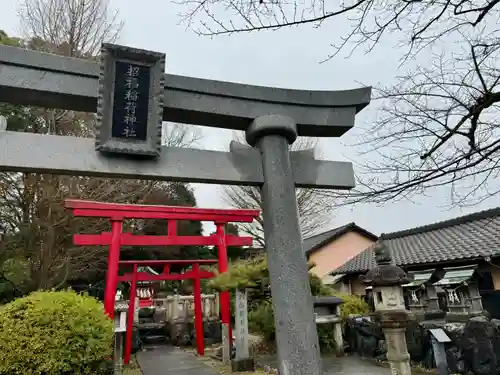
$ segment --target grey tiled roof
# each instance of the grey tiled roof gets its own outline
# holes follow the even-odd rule
[[[333,241],[342,235],[346,233],[351,231],[355,231],[375,240],[377,240],[378,237],[353,223],[349,223],[349,224],[339,227],[330,230],[307,238],[303,240],[303,247],[304,251],[307,255]]]
[[[476,259],[500,256],[500,207],[483,211],[449,220],[407,230],[380,235],[379,240],[384,242],[391,253],[394,263],[400,266],[435,263],[466,259]],[[373,251],[373,245],[338,268],[331,274],[362,273],[376,266]]]

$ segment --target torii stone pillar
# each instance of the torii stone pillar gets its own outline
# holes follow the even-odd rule
[[[302,239],[290,157],[289,146],[297,139],[297,131],[295,121],[289,117],[278,115],[269,115],[256,118],[246,132],[246,139],[249,144],[258,148],[262,156],[262,164],[265,183],[262,187],[262,198],[266,203],[263,211],[265,244],[270,277],[276,334],[279,374],[284,375],[290,374],[317,375],[322,373],[321,360],[306,259],[302,247]],[[301,358],[301,361],[290,361],[289,358]]]
[[[374,318],[380,325],[384,333],[387,346],[387,358],[390,364],[392,375],[411,375],[410,356],[408,352],[405,334],[406,329],[411,319],[411,314],[405,307],[402,285],[407,284],[410,280],[406,273],[399,267],[392,264],[392,259],[389,251],[385,246],[381,240],[375,244],[375,254],[377,266],[369,271],[363,278],[363,281],[369,285],[373,286],[373,290],[375,309]]]

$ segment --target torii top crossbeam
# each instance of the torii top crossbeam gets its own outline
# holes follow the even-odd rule
[[[271,113],[287,114],[296,120],[299,136],[337,137],[349,130],[353,124],[355,114],[370,103],[371,88],[363,88],[351,90],[321,91],[282,89],[165,74],[165,83],[163,121],[169,121],[246,131],[249,123],[257,117]],[[57,108],[87,112],[96,112],[98,91],[99,64],[92,61],[65,57],[7,46],[0,46],[0,101],[16,104],[33,105],[49,108]],[[229,106],[227,99],[232,99]]]
[[[108,203],[68,199],[65,202],[65,207],[72,210],[75,216],[92,217],[114,217],[118,216],[123,219],[131,219],[136,218],[149,219],[191,220],[196,221],[211,221],[219,223],[240,222],[251,223],[259,214],[259,210],[247,209],[211,209],[192,207],[132,204]]]
[[[232,142],[229,152],[171,147],[161,147],[157,135],[161,130],[161,120],[239,130],[248,130],[251,123],[257,118],[271,114],[278,114],[294,119],[298,136],[338,137],[353,127],[356,114],[370,103],[371,88],[367,87],[353,90],[327,91],[293,90],[240,84],[166,74],[162,70],[153,81],[164,80],[161,114],[155,115],[160,124],[160,129],[148,129],[149,144],[158,156],[156,160],[138,160],[134,158],[106,157],[94,151],[94,140],[86,138],[33,134],[6,131],[0,134],[0,171],[58,174],[188,182],[261,186],[264,182],[261,157],[258,150]],[[102,87],[109,89],[112,84],[100,85],[99,79],[102,68],[99,63],[7,46],[0,46],[0,102],[88,112],[98,112],[98,100]],[[348,162],[317,160],[311,152],[292,152],[290,160],[296,187],[335,189],[352,189],[355,183],[352,164]],[[136,147],[134,141],[126,147]],[[130,47],[127,51],[139,51]],[[103,134],[102,127],[98,133]]]

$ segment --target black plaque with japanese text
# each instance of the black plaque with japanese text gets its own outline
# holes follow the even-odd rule
[[[161,143],[163,112],[163,104],[165,73],[165,54],[112,44],[103,44],[101,49],[98,99],[97,105],[95,149],[104,155],[115,154],[124,154],[155,158],[160,156],[162,147]]]
[[[146,66],[138,65],[116,60],[115,70],[112,121],[112,137],[117,138],[146,141],[147,137],[147,130],[150,81],[150,68]]]

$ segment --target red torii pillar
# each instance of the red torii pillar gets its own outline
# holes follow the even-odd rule
[[[199,355],[204,355],[204,340],[203,315],[201,293],[201,278],[210,278],[215,276],[212,272],[206,271],[200,269],[200,264],[214,264],[218,262],[214,259],[208,260],[142,260],[120,261],[119,265],[133,265],[133,272],[118,277],[118,281],[131,282],[129,302],[127,317],[127,327],[125,341],[125,345],[124,360],[125,364],[129,363],[131,354],[136,291],[137,281],[179,280],[193,279],[194,313],[194,320],[195,326],[197,351]],[[163,265],[164,269],[163,273],[159,275],[153,275],[143,272],[138,274],[137,270],[139,265],[146,266],[154,266]],[[192,270],[181,274],[170,274],[170,264],[192,264]]]
[[[216,234],[218,242],[217,249],[218,247],[218,269],[219,273],[223,273],[227,271],[228,267],[227,242],[225,232],[225,227],[224,223],[216,223]],[[219,293],[221,321],[223,328],[225,324],[228,334],[229,343],[232,343],[231,315],[231,304],[230,295],[229,291],[222,291]]]

